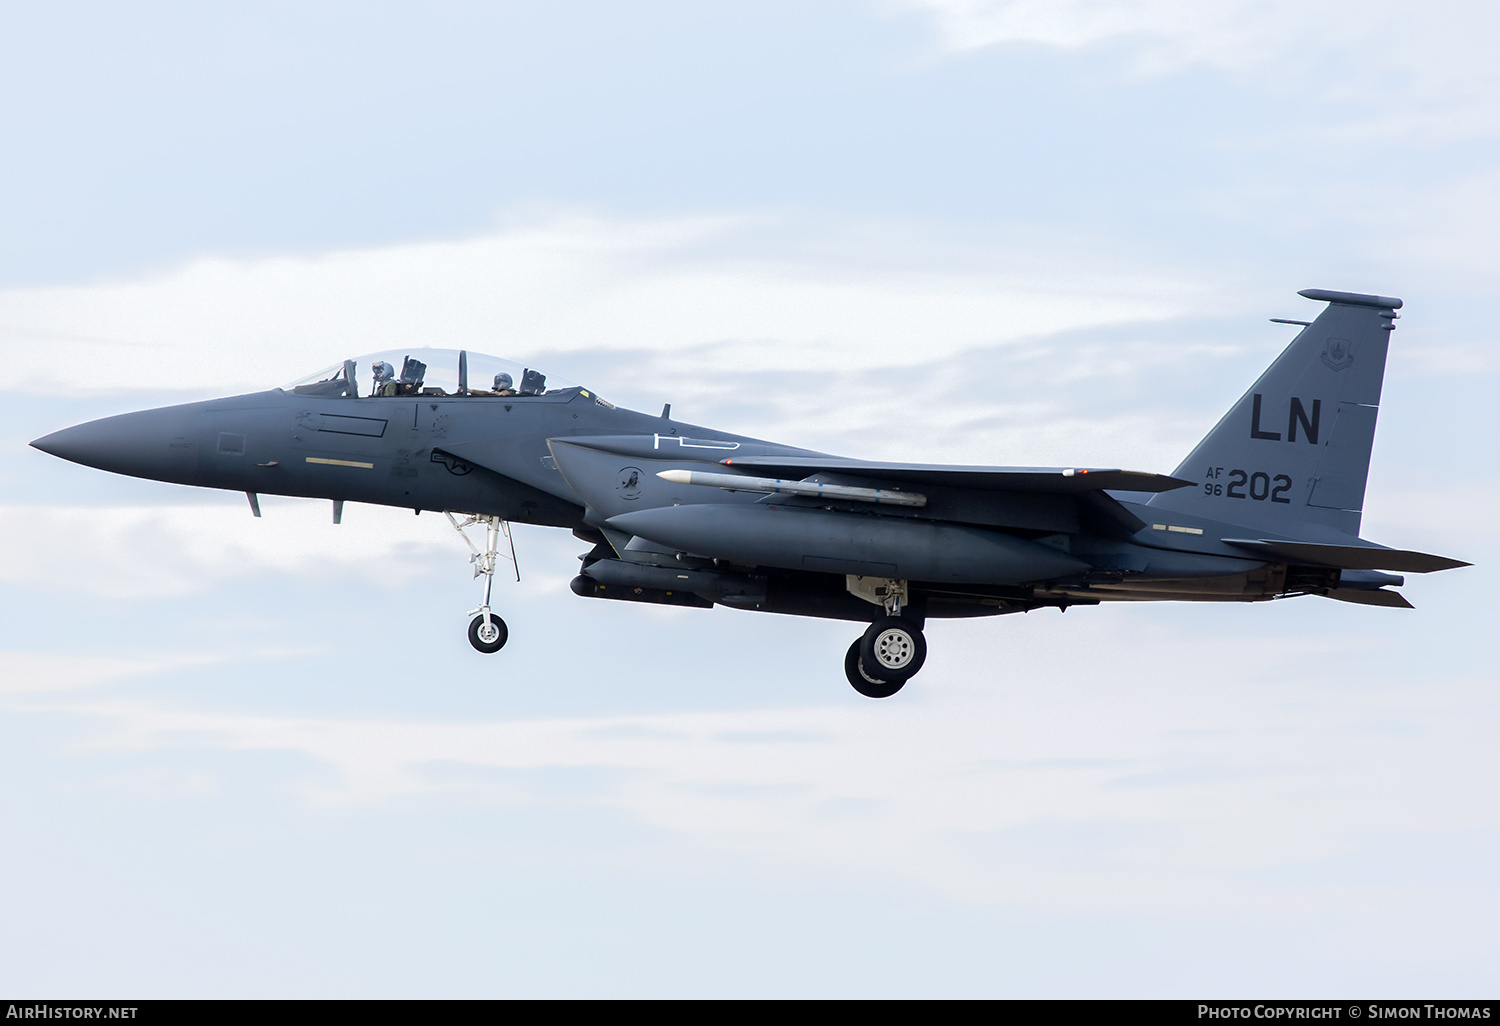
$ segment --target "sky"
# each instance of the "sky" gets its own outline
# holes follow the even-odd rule
[[[1500,552],[1499,487],[1483,472],[1500,369],[1494,308],[1500,260],[1500,15],[1481,3],[894,0],[850,3],[7,5],[0,19],[0,824],[0,992],[67,997],[978,996],[983,997],[1494,996],[1500,850],[1494,600],[1481,580]],[[1306,598],[1248,606],[1129,604],[930,624],[927,667],[893,700],[862,700],[840,673],[852,625],[728,610],[663,609],[580,599],[567,589],[585,545],[564,532],[516,527],[521,582],[496,582],[510,644],[482,657],[462,637],[477,594],[463,546],[441,518],[352,504],[336,527],[325,502],[264,497],[258,521],[241,496],[116,477],[45,456],[28,440],[106,414],[274,387],[361,352],[426,344],[522,359],[631,408],[852,457],[962,463],[1113,466],[1168,473],[1292,337],[1269,317],[1312,318],[1304,287],[1401,296],[1365,507],[1364,538],[1472,561],[1474,568],[1407,578],[1405,612]]]

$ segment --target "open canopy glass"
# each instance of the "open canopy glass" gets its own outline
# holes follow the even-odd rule
[[[379,397],[420,395],[427,396],[518,397],[554,395],[580,388],[575,384],[507,359],[461,350],[422,348],[376,352],[350,359],[284,386],[284,390],[293,394],[332,397]]]

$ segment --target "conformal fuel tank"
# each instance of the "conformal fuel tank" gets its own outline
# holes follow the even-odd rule
[[[935,582],[1010,584],[1061,578],[1087,570],[1089,565],[1055,549],[979,528],[882,515],[866,515],[768,505],[695,504],[633,511],[610,518],[606,526],[686,552],[753,565]]]

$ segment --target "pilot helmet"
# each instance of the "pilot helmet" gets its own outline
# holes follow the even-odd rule
[[[495,375],[494,382],[494,391],[510,390],[513,386],[513,379],[511,375],[505,372],[500,372]]]
[[[377,382],[389,380],[394,377],[394,367],[388,362],[381,361],[375,363],[373,367],[374,378]]]

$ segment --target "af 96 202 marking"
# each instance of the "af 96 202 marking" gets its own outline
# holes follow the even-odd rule
[[[1225,476],[1225,467],[1209,467],[1203,487],[1205,495],[1259,501],[1289,504],[1290,500],[1286,496],[1292,485],[1292,478],[1286,474],[1271,475],[1263,471],[1248,472],[1237,468],[1228,470],[1228,480],[1219,480]]]

